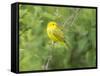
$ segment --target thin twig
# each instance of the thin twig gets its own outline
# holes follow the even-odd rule
[[[54,42],[52,40],[51,49],[48,55],[49,55],[47,59],[45,66],[44,64],[44,69],[46,70],[50,69],[49,68],[50,61],[52,61],[52,53],[54,45]]]
[[[68,19],[64,22],[63,27],[65,27],[65,25],[69,25],[69,23],[71,27],[72,26],[79,14],[80,8],[78,8],[74,11],[76,12],[73,14],[68,18],[66,18]],[[71,25],[70,23],[71,21]]]
[[[75,21],[75,19],[77,19],[79,14],[80,8],[78,8],[75,13],[75,16],[74,16],[71,24],[69,25],[72,26]]]
[[[59,12],[57,7],[55,10],[55,16],[59,16],[59,13],[57,12]]]
[[[48,70],[50,61],[51,61],[52,57],[53,56],[49,56],[46,63],[45,68],[45,70]]]

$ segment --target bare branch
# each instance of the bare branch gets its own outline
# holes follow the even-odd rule
[[[50,61],[52,61],[52,56],[53,58],[52,53],[54,46],[54,42],[52,40],[51,48],[50,53],[49,51],[48,57],[45,63],[44,68],[46,70],[48,70],[49,69]]]
[[[52,55],[50,55],[47,60],[46,65],[44,67],[45,70],[48,70],[49,64],[52,59]]]
[[[75,21],[77,18],[79,14],[80,8],[75,9],[75,12],[68,18],[66,20],[63,25],[64,28],[66,26],[64,25],[68,25],[72,26]],[[70,23],[71,23],[72,24],[70,24]]]

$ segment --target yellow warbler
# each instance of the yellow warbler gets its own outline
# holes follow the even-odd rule
[[[48,23],[47,26],[47,33],[49,38],[54,42],[59,42],[64,44],[68,47],[70,46],[68,45],[67,45],[65,40],[63,31],[61,29],[56,22],[52,21]]]

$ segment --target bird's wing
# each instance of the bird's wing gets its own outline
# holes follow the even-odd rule
[[[62,31],[58,28],[56,28],[53,33],[54,36],[60,41],[64,41],[64,35]]]

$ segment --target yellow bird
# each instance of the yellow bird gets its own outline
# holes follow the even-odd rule
[[[56,22],[52,21],[48,23],[47,26],[47,33],[49,38],[54,42],[58,42],[62,44],[62,43],[66,45],[67,48],[68,47],[70,46],[65,44],[67,43],[66,42],[64,37],[64,33],[63,32]]]

